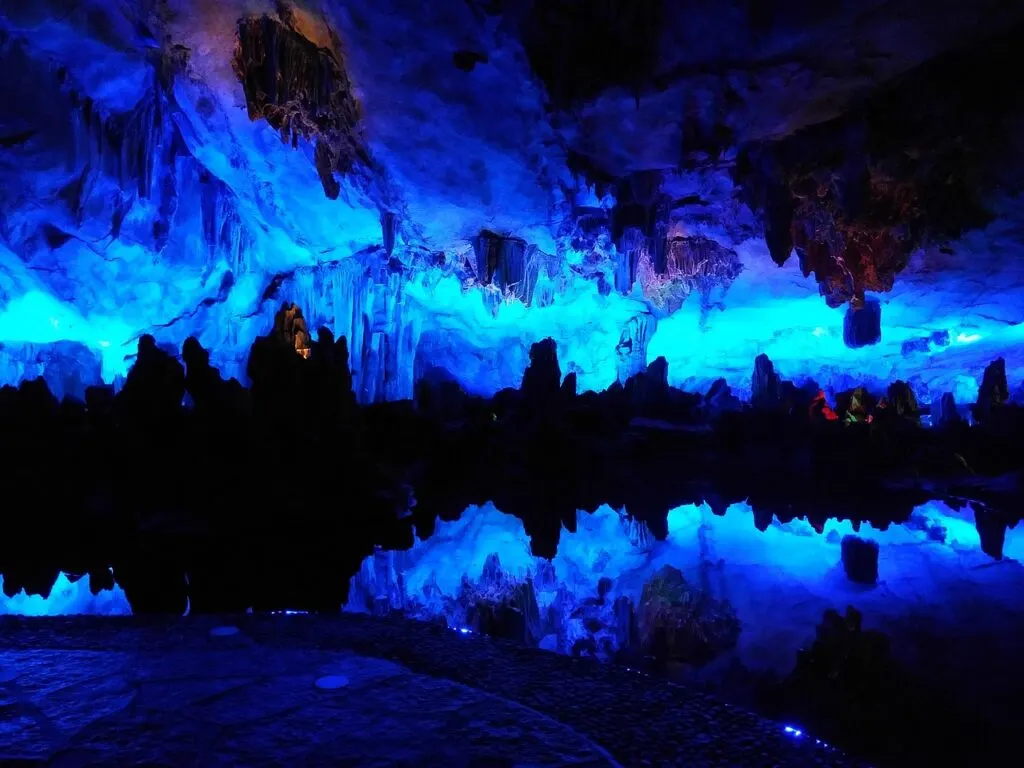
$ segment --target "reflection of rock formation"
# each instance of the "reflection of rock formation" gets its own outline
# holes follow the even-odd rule
[[[572,655],[638,663],[643,656],[656,656],[659,664],[701,666],[735,646],[741,627],[729,602],[712,597],[709,585],[691,585],[676,568],[663,567],[640,586],[635,577],[626,578],[611,562],[618,541],[606,541],[609,548],[589,552],[594,559],[569,568],[539,557],[531,557],[528,568],[506,568],[497,551],[487,554],[479,573],[465,572],[456,581],[450,573],[426,572],[417,551],[389,553],[379,551],[365,562],[351,581],[347,609],[381,615],[394,611],[427,621],[444,620],[450,627],[510,639],[520,643]],[[654,542],[645,526],[618,513],[615,529],[632,551],[646,556]],[[587,572],[573,574],[580,565]]]
[[[774,409],[780,406],[782,397],[780,376],[776,373],[772,361],[764,354],[759,354],[755,360],[755,369],[752,377],[751,396],[751,404],[756,408]]]
[[[704,664],[735,645],[740,633],[740,624],[732,608],[727,602],[715,600],[708,592],[690,585],[679,570],[671,566],[664,566],[644,584],[638,607],[638,625],[644,649],[662,663],[674,662],[690,665]]]
[[[817,736],[833,742],[857,744],[869,754],[900,732],[912,721],[920,728],[921,708],[913,699],[921,693],[897,663],[890,649],[889,638],[880,631],[862,629],[862,615],[854,607],[847,607],[845,616],[833,609],[827,610],[817,629],[814,644],[798,653],[796,667],[788,677],[765,694],[763,703],[773,717],[801,723]],[[894,764],[907,764],[906,760],[899,760]]]

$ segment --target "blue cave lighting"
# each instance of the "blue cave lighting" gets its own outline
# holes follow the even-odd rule
[[[89,615],[122,616],[131,615],[132,611],[124,591],[116,583],[112,589],[105,589],[94,595],[90,587],[90,578],[87,574],[73,583],[66,574],[60,572],[47,598],[40,595],[29,595],[23,590],[11,597],[7,597],[3,592],[3,578],[0,574],[0,615],[15,615],[33,617],[76,615]]]
[[[947,623],[951,634],[965,620],[982,630],[999,631],[1000,616],[1017,615],[1024,624],[1019,595],[1024,588],[1024,565],[1014,559],[1024,553],[1024,525],[1006,532],[1005,558],[993,569],[991,558],[982,552],[971,509],[956,511],[936,501],[919,506],[908,523],[881,530],[832,519],[819,534],[802,518],[757,530],[748,504],[733,504],[724,516],[714,515],[707,507],[687,505],[669,511],[668,537],[656,542],[643,528],[607,506],[577,516],[576,531],[562,530],[557,552],[549,567],[533,555],[522,521],[487,505],[467,509],[458,521],[438,522],[433,536],[416,542],[411,551],[387,560],[387,569],[370,557],[351,580],[347,611],[368,612],[385,597],[395,610],[434,622],[444,618],[453,630],[465,634],[472,629],[455,607],[464,576],[474,583],[480,579],[490,556],[497,555],[502,572],[511,580],[533,579],[541,613],[556,605],[569,612],[597,594],[601,578],[612,580],[604,601],[610,605],[621,595],[638,602],[644,583],[666,563],[680,569],[689,583],[707,583],[716,599],[729,601],[743,627],[733,654],[746,668],[787,674],[827,609],[855,605],[873,625],[889,633],[894,643],[912,642],[904,619],[909,611],[940,631]],[[840,541],[851,534],[879,543],[879,584],[871,589],[852,582],[843,573]],[[562,651],[590,633],[582,620],[566,616],[566,638],[541,638],[539,647]]]

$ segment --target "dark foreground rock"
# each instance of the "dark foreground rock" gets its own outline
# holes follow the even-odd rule
[[[795,737],[780,726],[697,693],[616,667],[535,651],[426,624],[350,616],[232,616],[174,620],[92,619],[0,620],[0,696],[7,716],[0,727],[0,758],[44,762],[54,757],[77,763],[127,764],[139,761],[204,765],[277,761],[293,764],[361,764],[640,766],[851,766],[859,764],[805,735]]]

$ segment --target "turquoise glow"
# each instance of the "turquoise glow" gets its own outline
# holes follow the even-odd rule
[[[90,589],[90,577],[86,575],[72,583],[65,573],[59,573],[48,597],[37,595],[27,595],[24,590],[10,598],[3,594],[3,578],[0,574],[0,615],[15,615],[35,617],[73,615],[94,615],[117,616],[131,615],[131,608],[123,590],[115,584],[111,590],[102,590],[94,596]]]

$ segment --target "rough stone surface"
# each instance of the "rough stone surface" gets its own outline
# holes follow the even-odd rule
[[[209,631],[228,622],[218,617],[179,619],[3,619],[0,627],[0,759],[69,765],[158,763],[178,765],[261,764],[315,765],[748,766],[844,766],[856,764],[806,738],[792,739],[778,725],[693,692],[620,668],[563,657],[424,624],[349,616],[248,616],[229,619],[241,632],[231,637],[213,637]],[[345,676],[349,685],[335,690],[317,689],[316,682],[326,676]]]

